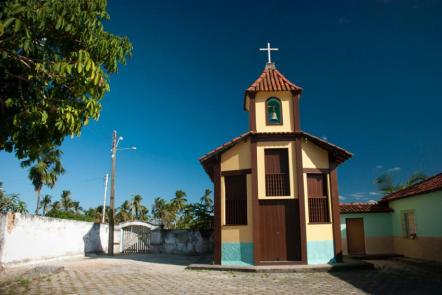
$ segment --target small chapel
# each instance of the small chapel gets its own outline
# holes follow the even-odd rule
[[[249,130],[243,134],[220,146],[200,158],[200,162],[214,184],[215,225],[214,234],[214,263],[224,265],[270,265],[293,264],[323,264],[337,262],[342,258],[337,167],[353,155],[349,152],[320,138],[301,130],[299,105],[302,89],[287,79],[276,67],[271,58],[271,51],[279,50],[268,45],[260,50],[267,50],[268,60],[262,73],[244,92],[243,108],[249,113]]]

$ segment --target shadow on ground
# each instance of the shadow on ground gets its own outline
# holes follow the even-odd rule
[[[352,271],[340,272],[332,272],[330,274],[342,280],[367,293],[372,294],[442,294],[442,269],[435,269],[433,265],[418,264],[408,261],[392,259],[374,260],[369,261],[374,264],[375,268],[371,270]]]
[[[199,256],[188,256],[169,254],[159,253],[161,254],[140,253],[138,254],[118,254],[114,256],[102,255],[88,255],[89,258],[96,259],[105,259],[126,260],[130,260],[151,263],[158,264],[162,264],[183,266],[187,266],[194,263],[208,263],[212,261],[211,255]]]

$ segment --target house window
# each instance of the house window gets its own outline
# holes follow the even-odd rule
[[[266,192],[266,196],[290,196],[289,166],[288,157],[288,149],[265,149],[265,170]]]
[[[308,203],[309,209],[309,223],[325,223],[330,222],[330,218],[328,200],[328,194],[327,185],[326,174],[307,174]]]
[[[236,175],[232,176],[224,176],[225,184],[225,225],[247,225],[247,188],[246,175]]]
[[[278,98],[272,97],[273,98],[269,98],[266,102],[266,119],[267,125],[280,125],[283,123],[282,122],[281,102]]]
[[[405,238],[412,239],[416,238],[416,226],[414,210],[405,210],[401,212],[402,225],[403,231],[403,235]]]

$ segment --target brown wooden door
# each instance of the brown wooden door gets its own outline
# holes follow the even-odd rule
[[[365,241],[364,224],[362,218],[346,218],[346,224],[348,252],[351,255],[365,255]]]
[[[300,233],[298,209],[298,200],[266,200],[259,202],[260,236],[261,247],[260,262],[273,262],[296,261],[301,260],[300,253]]]

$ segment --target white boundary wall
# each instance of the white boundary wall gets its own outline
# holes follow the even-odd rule
[[[50,259],[55,258],[82,255],[89,253],[107,252],[108,238],[108,226],[105,224],[98,224],[94,223],[30,215],[25,215],[17,213],[13,214],[10,213],[6,214],[0,214],[0,265],[9,265]],[[118,233],[115,238],[119,237]]]

